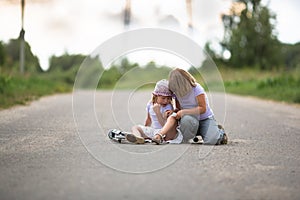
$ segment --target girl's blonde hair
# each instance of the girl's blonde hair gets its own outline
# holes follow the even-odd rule
[[[182,97],[188,94],[192,89],[192,88],[196,86],[196,81],[194,77],[188,72],[182,69],[178,68],[175,68],[177,69],[172,70],[169,75],[169,90],[171,90],[176,96],[181,97]]]
[[[152,100],[151,98],[152,104],[155,104],[157,101],[157,97],[159,96],[152,94]]]
[[[152,94],[152,99],[151,100],[152,104],[153,104],[157,103],[157,99],[159,95]],[[167,96],[167,97],[169,101],[169,103],[173,104],[172,103],[172,97],[171,96]]]

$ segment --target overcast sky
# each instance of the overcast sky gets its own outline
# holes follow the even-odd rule
[[[124,31],[122,10],[125,5],[125,0],[26,0],[24,28],[25,28],[25,39],[30,43],[33,53],[39,57],[42,68],[46,69],[48,66],[48,58],[52,55],[60,55],[65,52],[74,53],[90,54],[99,45],[106,40]],[[185,0],[131,0],[132,4],[132,20],[131,29],[147,27],[156,27],[169,28],[183,33],[188,34]],[[231,4],[231,0],[193,0],[193,21],[196,29],[194,33],[191,37],[202,46],[208,41],[218,41],[222,40],[223,34],[223,28],[220,15],[227,12]],[[300,14],[298,10],[300,7],[300,0],[263,0],[264,4],[269,3],[269,7],[277,16],[277,27],[278,37],[282,42],[291,43],[295,43],[300,41],[300,32],[298,19],[300,18]],[[0,40],[6,42],[12,38],[17,38],[19,34],[21,25],[20,0],[0,0]]]

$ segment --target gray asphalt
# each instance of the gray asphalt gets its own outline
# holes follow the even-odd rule
[[[138,92],[124,91],[120,92],[98,91],[97,93],[89,92],[79,92],[45,97],[26,106],[20,106],[0,111],[0,200],[13,199],[32,200],[41,199],[184,199],[300,199],[300,106],[261,100],[255,98],[230,95],[216,94],[211,95],[211,101],[217,120],[224,125],[229,136],[229,144],[221,146],[212,146],[181,144],[177,145],[156,145],[148,144],[144,145],[120,144],[109,141],[105,135],[110,128],[120,128],[128,131],[134,123],[142,123],[145,118],[145,105],[150,97],[150,92]]]

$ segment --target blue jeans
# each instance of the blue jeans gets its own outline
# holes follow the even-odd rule
[[[180,123],[180,131],[182,132],[183,136],[183,141],[186,142],[190,139],[194,138],[197,135],[201,135],[203,139],[204,143],[204,144],[215,145],[221,137],[222,133],[218,127],[218,125],[216,121],[213,117],[202,120],[199,121],[195,116],[191,115],[185,115],[181,118]]]

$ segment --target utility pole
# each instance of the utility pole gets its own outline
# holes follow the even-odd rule
[[[193,26],[192,13],[192,0],[186,0],[186,6],[188,17],[188,26],[189,30],[193,31],[191,30],[193,30]]]
[[[126,29],[128,28],[130,24],[131,12],[131,0],[126,0],[124,12],[124,28]]]
[[[23,74],[24,74],[25,55],[25,42],[24,35],[25,37],[24,22],[24,14],[25,0],[21,0],[21,29],[19,37],[20,43],[20,73]]]

